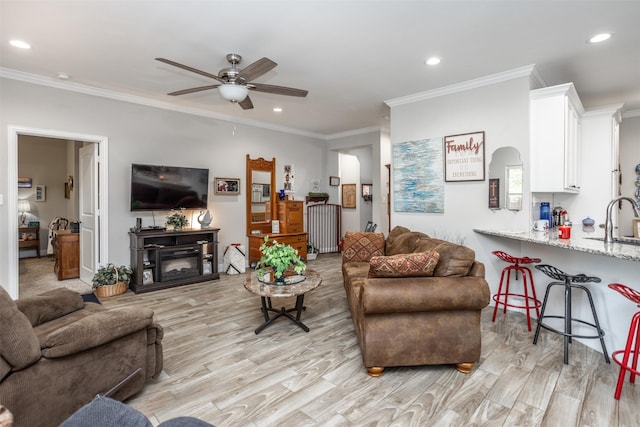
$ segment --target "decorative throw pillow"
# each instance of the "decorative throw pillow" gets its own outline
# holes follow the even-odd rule
[[[362,232],[347,232],[345,235],[343,253],[343,263],[348,262],[368,262],[372,256],[380,256],[384,255],[384,236],[382,233]]]
[[[370,261],[369,277],[425,277],[432,276],[440,257],[438,252],[434,251],[426,251],[417,253],[393,255],[391,256],[373,256]]]

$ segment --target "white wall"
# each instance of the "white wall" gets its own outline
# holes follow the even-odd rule
[[[232,123],[215,119],[176,112],[1,78],[0,107],[2,114],[0,121],[0,171],[7,171],[9,125],[105,136],[109,137],[109,261],[120,264],[129,264],[128,230],[135,225],[135,217],[142,216],[144,226],[154,222],[151,214],[131,213],[129,209],[130,163],[144,163],[209,168],[211,181],[216,176],[241,178],[241,196],[214,196],[211,188],[209,207],[213,216],[212,226],[221,228],[219,235],[221,248],[232,242],[245,242],[245,156],[276,158],[278,171],[286,164],[294,164],[296,172],[296,199],[304,197],[311,188],[310,179],[326,176],[326,142],[315,138]],[[6,217],[17,214],[7,212],[6,199],[0,207],[0,242],[8,242],[8,233]],[[6,257],[0,257],[0,284],[7,283]],[[8,185],[6,173],[0,173],[0,194],[7,195]],[[166,213],[155,213],[155,223],[163,223]],[[277,184],[282,186],[282,174],[278,173]]]
[[[529,174],[529,94],[530,82],[526,76],[515,79],[458,93],[397,106],[391,108],[391,143],[432,138],[479,131],[485,131],[485,171],[487,171],[494,151],[500,147],[513,146],[519,151],[523,164],[525,177]],[[487,266],[487,279],[494,293],[501,268],[490,251],[498,249],[473,232],[473,228],[528,229],[530,216],[529,180],[525,178],[524,187],[523,211],[517,212],[505,210],[493,211],[488,208],[488,181],[445,183],[445,203],[444,214],[396,212],[392,197],[391,227],[400,225],[448,240],[462,242],[476,251],[476,257]]]
[[[360,185],[360,163],[358,157],[348,154],[340,153],[341,187],[341,198],[342,196],[342,186],[345,184],[355,184],[357,189]],[[348,231],[362,231],[360,225],[360,216],[359,212],[362,206],[358,201],[356,196],[356,208],[342,208],[342,219],[341,217],[342,236]]]

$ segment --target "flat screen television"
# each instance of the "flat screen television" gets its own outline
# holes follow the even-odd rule
[[[139,164],[131,164],[131,211],[157,211],[182,208],[189,209],[207,209],[209,178],[209,169]]]

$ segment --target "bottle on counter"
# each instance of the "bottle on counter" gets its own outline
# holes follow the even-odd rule
[[[547,202],[541,202],[540,207],[540,219],[543,220],[547,220],[549,225],[549,228],[553,228],[554,226],[553,220],[550,209],[550,204]]]

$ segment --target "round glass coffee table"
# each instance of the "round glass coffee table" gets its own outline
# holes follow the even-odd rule
[[[279,317],[284,316],[288,318],[306,332],[310,329],[300,320],[301,314],[304,309],[304,294],[316,288],[321,284],[322,280],[319,274],[313,270],[307,269],[304,274],[305,278],[300,282],[282,285],[269,284],[259,280],[255,270],[246,276],[244,287],[250,292],[261,297],[262,311],[265,321],[255,331],[256,334],[260,333],[263,329]],[[271,299],[274,298],[295,297],[296,301],[295,307],[291,308],[282,307],[279,309],[273,308]],[[268,312],[273,312],[277,314],[270,317]],[[290,313],[295,312],[295,317]]]

